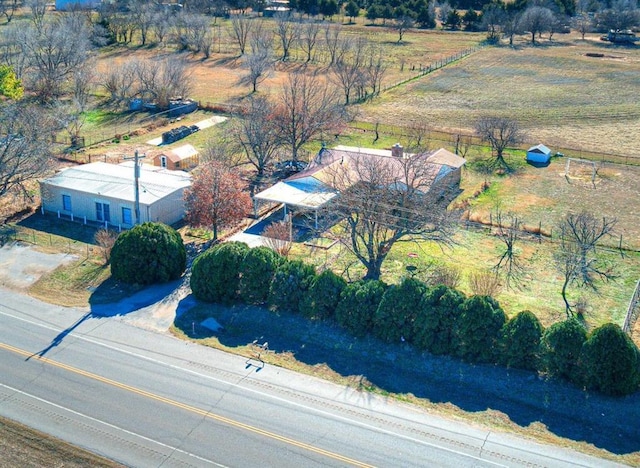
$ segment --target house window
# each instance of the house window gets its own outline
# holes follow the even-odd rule
[[[132,225],[132,211],[131,209],[126,207],[122,207],[122,220],[123,224],[128,225]]]
[[[177,168],[180,168],[180,161],[177,161],[175,164],[176,169]]]
[[[167,158],[165,156],[161,156],[160,159],[161,167],[166,168],[167,166]]]
[[[62,195],[63,210],[68,211],[72,211],[71,198],[69,195]]]
[[[101,222],[110,222],[110,209],[109,204],[105,203],[97,202],[95,203],[96,207],[96,219]]]

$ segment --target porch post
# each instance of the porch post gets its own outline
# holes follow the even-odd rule
[[[283,204],[284,208],[284,214],[283,219],[285,219],[286,221],[287,215],[287,207],[286,203]]]

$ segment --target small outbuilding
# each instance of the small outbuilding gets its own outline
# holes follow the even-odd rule
[[[164,150],[153,156],[153,165],[156,166],[171,170],[188,170],[197,166],[199,162],[199,155],[197,150],[191,144],[187,144],[171,149]]]
[[[526,157],[527,162],[543,165],[549,164],[551,157],[551,150],[543,144],[539,144],[528,149]]]

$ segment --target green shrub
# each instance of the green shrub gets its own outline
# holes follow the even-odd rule
[[[232,303],[238,299],[239,279],[239,270],[242,260],[249,249],[247,244],[240,242],[230,242],[216,245],[200,255],[193,261],[190,283],[192,291],[195,297],[202,301],[228,304]]]
[[[373,327],[373,333],[381,339],[387,342],[399,342],[403,340],[411,341],[413,334],[413,324],[423,297],[427,290],[427,286],[419,280],[412,278],[404,278],[400,284],[390,286],[386,291],[374,316]]]
[[[240,297],[246,304],[263,304],[267,299],[270,285],[277,268],[282,262],[284,258],[268,247],[260,246],[251,249],[247,252],[240,265],[240,278],[239,289]]]
[[[541,353],[542,365],[549,375],[556,377],[562,377],[576,383],[580,382],[581,378],[580,374],[579,361],[582,348],[587,336],[586,331],[582,324],[575,319],[569,319],[552,325],[543,333],[541,341]]]
[[[457,339],[457,329],[460,311],[460,305],[465,301],[465,296],[460,292],[443,285],[439,285],[431,289],[424,295],[413,325],[413,342],[417,347],[438,355],[445,354],[455,354],[458,348]]]
[[[186,269],[186,252],[183,241],[179,233],[172,228],[164,224],[147,222],[136,226],[120,235],[116,241],[111,252],[111,272],[114,279],[133,284],[141,284],[145,285],[166,282],[179,278]]]
[[[502,329],[500,341],[500,363],[508,367],[512,367],[530,370],[535,370],[539,369],[540,347],[540,342],[544,329],[536,316],[531,311],[521,311],[507,322]]]
[[[340,301],[336,309],[336,321],[348,330],[355,336],[363,337],[370,332],[373,322],[373,318],[379,306],[387,286],[384,282],[377,280],[361,280],[347,285],[341,294]]]
[[[459,341],[458,354],[464,359],[470,362],[494,362],[497,355],[497,343],[501,329],[506,321],[506,316],[496,300],[489,296],[480,296],[476,295],[466,299],[460,306],[461,313],[458,325],[458,337]]]
[[[582,350],[580,363],[587,388],[596,390],[607,395],[617,396],[630,394],[638,390],[640,380],[638,348],[617,324],[608,323],[594,330],[584,344]]]
[[[325,270],[320,274],[312,278],[308,292],[301,304],[300,312],[308,318],[323,319],[331,318],[335,314],[335,310],[339,301],[341,292],[346,286],[346,281],[341,277],[337,275],[330,270]]]
[[[299,260],[285,261],[277,268],[270,286],[268,301],[271,306],[277,310],[284,310],[297,313],[300,311],[300,306],[301,302],[308,292],[312,278],[315,276],[315,268],[311,265],[305,263]]]

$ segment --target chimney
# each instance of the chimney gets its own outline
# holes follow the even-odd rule
[[[396,143],[392,148],[391,150],[392,156],[398,158],[402,158],[403,156],[403,147],[398,143]]]

